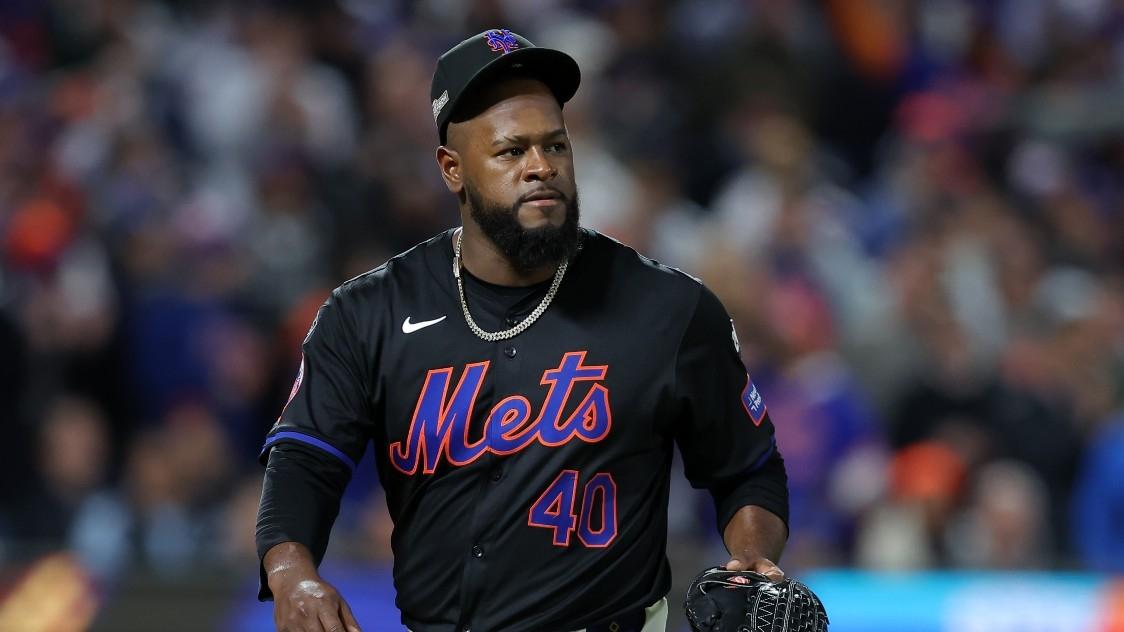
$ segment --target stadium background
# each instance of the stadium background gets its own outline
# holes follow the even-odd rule
[[[584,84],[565,112],[574,141],[584,222],[705,280],[723,299],[738,327],[743,353],[775,419],[792,481],[792,535],[782,566],[822,591],[838,631],[1124,630],[1124,506],[1124,3],[1117,0],[396,0],[274,1],[4,0],[0,10],[0,630],[268,630],[271,605],[257,604],[253,523],[262,472],[254,458],[288,391],[311,316],[332,287],[457,221],[455,206],[436,173],[428,88],[436,55],[469,34],[501,25],[576,56]],[[385,507],[369,468],[351,484],[326,565],[369,629],[396,629]],[[707,499],[676,477],[669,546],[680,585],[700,568],[725,560]]]

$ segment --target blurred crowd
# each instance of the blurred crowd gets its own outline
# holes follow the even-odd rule
[[[66,548],[104,578],[137,564],[175,575],[207,562],[254,570],[253,525],[262,471],[255,458],[295,376],[303,334],[331,288],[459,221],[456,206],[437,174],[428,91],[436,56],[471,33],[502,26],[575,55],[583,70],[583,87],[564,111],[574,144],[583,223],[702,279],[720,295],[736,323],[743,354],[775,422],[790,476],[793,521],[785,568],[851,565],[867,568],[1124,569],[1124,2],[1117,0],[334,0],[8,0],[0,4],[0,396],[4,437],[0,449],[0,566]],[[342,518],[333,544],[362,559],[386,561],[389,524],[376,482],[367,480],[348,491],[359,510]],[[674,543],[720,548],[707,495],[676,488],[670,512]]]

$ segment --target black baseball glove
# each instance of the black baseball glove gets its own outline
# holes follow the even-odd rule
[[[775,584],[762,574],[746,571],[728,571],[719,566],[704,571],[693,580],[687,594],[685,605],[687,617],[694,632],[827,632],[828,618],[821,600],[803,583],[790,579]]]

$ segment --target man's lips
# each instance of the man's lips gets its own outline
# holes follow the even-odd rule
[[[553,206],[561,202],[561,198],[553,197],[550,198],[529,199],[523,203],[538,207],[546,207]]]
[[[564,200],[564,196],[560,192],[553,190],[544,190],[531,193],[521,198],[521,203],[529,204],[542,207],[554,205]]]

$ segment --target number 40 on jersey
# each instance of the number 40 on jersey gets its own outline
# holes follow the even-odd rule
[[[594,548],[607,547],[615,538],[617,531],[616,485],[609,473],[599,472],[587,481],[582,492],[579,512],[575,515],[575,504],[578,495],[579,473],[575,470],[563,470],[554,480],[530,508],[528,522],[530,526],[552,529],[554,546],[569,547],[571,540],[571,534],[576,531],[578,538],[584,546]]]

